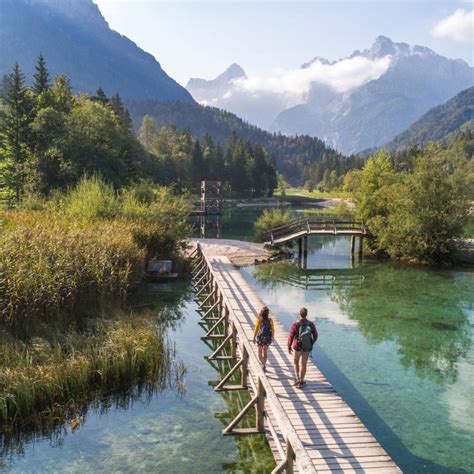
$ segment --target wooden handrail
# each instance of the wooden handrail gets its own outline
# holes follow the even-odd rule
[[[295,457],[295,462],[299,472],[306,473],[316,473],[314,466],[288,416],[269,381],[257,358],[245,332],[228,299],[218,284],[216,288],[223,305],[232,316],[232,320],[238,336],[239,342],[248,354],[248,363],[252,370],[252,374],[256,377],[257,383],[261,383],[267,400],[271,407],[272,413],[284,438],[291,447],[291,450]],[[205,261],[213,280],[217,283],[217,279],[213,268],[198,242],[198,251]]]
[[[267,237],[271,237],[275,240],[275,237],[292,231],[305,230],[309,233],[313,230],[322,230],[329,226],[335,229],[361,231],[366,233],[366,228],[363,220],[360,221],[352,219],[338,219],[316,218],[304,218],[296,219],[288,223],[267,229],[264,233]]]

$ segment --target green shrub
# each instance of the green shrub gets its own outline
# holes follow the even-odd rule
[[[100,218],[110,219],[116,216],[119,210],[119,206],[116,194],[112,186],[108,185],[98,176],[83,177],[74,189],[67,194],[62,203],[62,209],[65,215],[74,219],[88,220]]]
[[[255,221],[254,226],[255,236],[256,240],[262,242],[268,240],[267,231],[273,228],[287,223],[291,221],[291,216],[289,211],[277,209],[265,209],[260,217]]]

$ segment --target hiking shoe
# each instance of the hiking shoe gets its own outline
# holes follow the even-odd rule
[[[300,382],[299,380],[295,380],[293,383],[293,386],[299,387],[300,383]]]
[[[303,388],[306,384],[306,382],[304,381],[300,381],[302,382],[299,382],[298,388]]]

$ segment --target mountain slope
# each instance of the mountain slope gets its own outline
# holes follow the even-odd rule
[[[340,174],[356,163],[361,164],[363,159],[352,157],[347,158],[329,148],[319,139],[307,136],[289,137],[279,134],[273,134],[265,131],[255,126],[250,125],[235,115],[216,108],[186,103],[165,103],[153,101],[134,101],[125,103],[133,119],[135,129],[139,128],[145,115],[150,115],[155,118],[158,127],[176,126],[178,130],[189,130],[194,136],[200,139],[208,132],[216,143],[218,141],[225,145],[233,131],[240,138],[253,143],[258,143],[265,147],[275,160],[279,171],[293,184],[304,184],[305,174],[308,168],[315,164],[324,162],[325,166],[331,169],[337,168]],[[321,174],[325,171],[321,167]]]
[[[306,134],[323,139],[329,146],[346,154],[355,153],[368,148],[379,147],[401,132],[430,109],[444,102],[461,91],[474,85],[474,69],[462,60],[448,59],[423,46],[395,42],[383,36],[378,36],[371,48],[361,51],[355,50],[349,57],[334,61],[319,57],[314,58],[295,70],[283,70],[268,77],[242,77],[219,80],[219,87],[209,87],[215,81],[206,81],[206,97],[201,96],[194,88],[194,81],[187,86],[198,102],[227,110],[264,129],[289,135]]]
[[[230,66],[221,74],[214,79],[208,80],[197,78],[191,78],[186,85],[186,89],[190,92],[194,99],[202,105],[217,107],[233,113],[256,126],[268,130],[273,122],[280,112],[284,110],[287,106],[286,102],[273,94],[249,94],[244,86],[248,78],[242,67],[235,63]]]
[[[462,60],[452,60],[438,55],[429,49],[419,46],[410,46],[404,43],[394,43],[386,37],[378,37],[371,49],[362,52],[355,51],[351,58],[360,57],[372,60],[386,57],[390,59],[390,66],[379,78],[370,81],[352,91],[333,96],[329,102],[321,101],[319,94],[313,94],[307,103],[282,112],[276,120],[272,128],[287,133],[306,133],[323,138],[328,144],[345,153],[351,153],[381,145],[403,130],[431,108],[447,100],[462,90],[474,85],[474,69]]]
[[[422,145],[430,141],[436,141],[445,139],[448,135],[456,132],[460,130],[464,124],[474,120],[474,86],[461,92],[445,103],[430,110],[414,123],[410,127],[382,147],[391,153],[404,150],[414,143]]]
[[[100,85],[110,95],[116,92],[129,99],[148,99],[183,101],[192,102],[192,98],[188,92],[165,73],[154,57],[141,49],[129,39],[110,29],[98,8],[91,0],[0,0],[0,74],[9,73],[14,63],[18,62],[29,78],[33,75],[36,60],[40,52],[45,56],[50,73],[54,75],[64,73],[70,77],[75,91],[94,92]]]

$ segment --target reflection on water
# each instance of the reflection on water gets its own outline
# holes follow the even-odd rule
[[[379,437],[384,445],[406,472],[474,472],[474,350],[473,335],[474,313],[474,272],[466,270],[432,269],[366,259],[352,267],[348,250],[349,238],[311,238],[312,249],[308,259],[308,270],[298,260],[270,263],[242,270],[245,277],[253,283],[262,298],[288,328],[300,306],[307,306],[321,333],[315,358],[329,378],[367,424],[376,431],[384,424],[388,430],[380,429]],[[411,455],[396,446],[405,446]],[[342,371],[343,377],[335,376],[338,371]]]
[[[0,453],[0,472],[69,472],[73,473],[92,472],[161,472],[181,474],[234,472],[270,472],[275,463],[263,436],[236,437],[222,437],[222,429],[242,408],[249,395],[245,392],[226,394],[216,393],[208,382],[222,376],[223,363],[210,365],[204,357],[211,351],[200,339],[203,333],[197,322],[199,317],[187,282],[179,282],[170,286],[158,284],[147,285],[131,300],[131,309],[138,314],[142,311],[152,311],[156,316],[157,324],[167,327],[167,338],[176,348],[177,358],[185,364],[187,371],[185,377],[186,389],[184,393],[172,387],[158,392],[155,385],[143,385],[92,403],[84,411],[84,422],[73,432],[68,424],[58,424],[54,429],[33,433],[21,433],[9,446],[9,452]],[[250,419],[243,422],[251,423]]]

